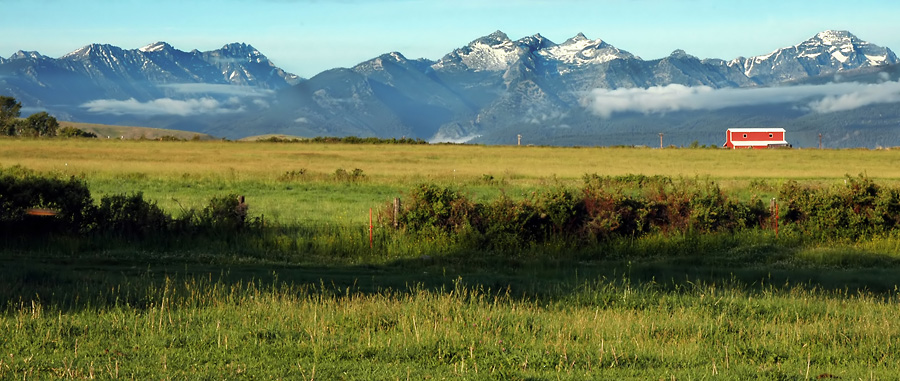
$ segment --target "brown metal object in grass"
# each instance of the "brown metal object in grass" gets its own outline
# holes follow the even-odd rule
[[[26,214],[36,216],[55,216],[58,212],[55,211],[50,209],[34,208],[30,209],[26,209]]]

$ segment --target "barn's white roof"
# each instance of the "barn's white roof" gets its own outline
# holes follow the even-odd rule
[[[737,132],[785,132],[785,128],[730,128],[726,131]]]

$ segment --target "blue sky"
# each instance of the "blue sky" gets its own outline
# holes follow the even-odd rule
[[[34,50],[55,58],[91,43],[109,43],[129,50],[163,40],[182,50],[212,50],[232,42],[250,43],[283,69],[307,78],[333,67],[348,67],[387,52],[398,51],[409,58],[437,58],[477,38],[502,29],[512,40],[539,33],[559,44],[581,31],[590,39],[600,39],[648,60],[663,57],[680,48],[697,57],[726,59],[764,54],[781,47],[795,45],[826,29],[849,30],[862,39],[897,51],[900,47],[900,1],[764,0],[738,2],[715,0],[528,0],[517,1],[481,0],[426,1],[420,0],[217,0],[78,0],[0,0],[0,56],[8,57],[18,50]]]

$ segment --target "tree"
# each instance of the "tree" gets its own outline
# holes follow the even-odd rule
[[[59,125],[57,119],[51,116],[46,112],[39,112],[30,116],[24,121],[24,125],[21,133],[22,135],[39,137],[56,135]]]
[[[7,135],[15,135],[15,123],[20,114],[20,112],[22,105],[12,97],[4,96],[0,96],[0,133]]]
[[[11,136],[16,136],[22,122],[22,121],[16,119],[12,119],[14,120],[4,123],[0,123],[0,135]]]

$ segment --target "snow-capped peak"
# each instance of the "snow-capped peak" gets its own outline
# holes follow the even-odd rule
[[[122,50],[120,48],[106,44],[90,44],[63,56],[62,59],[82,59],[96,54],[97,55],[105,56],[112,55]]]
[[[861,40],[848,31],[827,30],[819,33],[814,37],[794,47],[801,57],[814,58],[822,54],[827,54],[831,56],[832,61],[842,69],[851,69],[860,67],[875,66],[897,63],[897,58],[889,49],[877,46]]]
[[[504,71],[514,62],[518,59],[518,53],[520,49],[514,42],[510,40],[506,34],[498,30],[487,36],[482,37],[471,42],[466,46],[456,50],[446,56],[441,60],[433,65],[435,69],[450,66],[455,66],[461,64],[465,68],[476,71]]]
[[[499,45],[506,44],[511,42],[507,34],[499,30],[498,30],[488,35],[475,40],[470,45],[479,43],[489,45]]]
[[[42,55],[36,51],[24,51],[20,50],[15,53],[9,58],[10,60],[27,59],[42,59],[47,57]]]
[[[747,77],[763,79],[763,81],[786,80],[793,78],[794,73],[805,73],[811,76],[833,73],[839,71],[898,63],[898,59],[890,49],[877,46],[861,40],[848,31],[826,30],[797,45],[776,50],[769,54],[731,61],[729,65],[743,67],[744,72]]]
[[[547,48],[557,45],[551,41],[540,34],[535,34],[535,35],[522,38],[517,41],[516,40],[516,44],[523,46],[531,50],[538,50]]]
[[[252,46],[248,44],[242,43],[231,43],[223,46],[220,50],[224,52],[228,52],[231,54],[236,56],[241,55],[250,57],[255,56],[261,56],[262,54]]]
[[[570,64],[597,64],[611,61],[617,59],[636,58],[632,54],[614,47],[600,39],[592,40],[588,38],[582,33],[578,33],[577,35],[558,45],[547,48],[540,53],[547,58],[561,61]]]
[[[845,43],[850,42],[855,42],[859,40],[854,35],[847,31],[826,30],[817,34],[812,40],[819,40],[822,44],[827,45],[836,45]]]
[[[586,41],[591,41],[581,32],[579,32],[573,37],[564,42],[563,45],[576,43]]]
[[[164,42],[157,42],[145,46],[138,49],[142,52],[156,52],[164,50],[170,47],[170,45]]]
[[[681,59],[692,58],[696,58],[683,50],[681,49],[675,49],[668,57]]]

